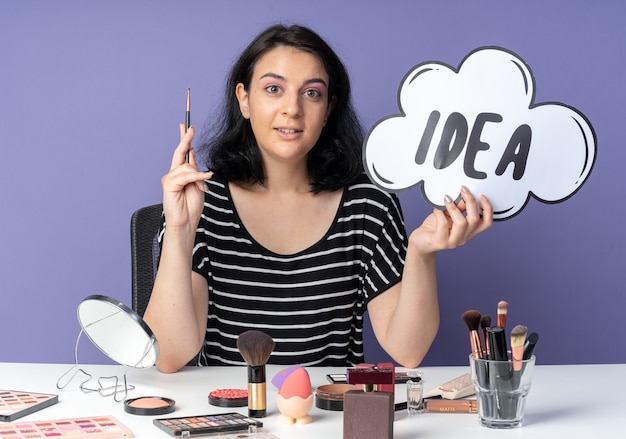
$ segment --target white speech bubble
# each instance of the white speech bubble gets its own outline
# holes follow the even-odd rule
[[[364,144],[364,158],[366,171],[374,183],[391,192],[399,192],[419,185],[426,200],[434,206],[442,207],[445,194],[458,200],[462,184],[467,186],[474,195],[485,194],[494,207],[494,220],[504,220],[519,214],[531,197],[543,202],[558,203],[572,196],[587,179],[595,162],[596,136],[586,117],[574,108],[558,102],[534,103],[535,81],[527,64],[511,51],[495,47],[485,47],[471,52],[456,70],[442,63],[432,62],[416,65],[404,78],[399,89],[399,105],[401,113],[381,119],[371,129]]]

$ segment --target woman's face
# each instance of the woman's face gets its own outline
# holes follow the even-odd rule
[[[271,50],[261,57],[256,64],[248,90],[241,83],[237,85],[236,92],[243,117],[250,119],[251,125],[264,161],[271,160],[295,163],[301,162],[316,143],[332,108],[334,99],[329,100],[328,91],[329,81],[328,76],[321,62],[311,54],[294,48],[281,46]]]

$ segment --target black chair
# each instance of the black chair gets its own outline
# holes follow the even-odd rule
[[[162,213],[163,207],[161,203],[140,208],[131,215],[131,254],[132,276],[132,309],[143,318],[151,294],[158,266],[160,248],[157,239],[158,232],[162,222]],[[190,366],[199,366],[199,353],[186,364]]]
[[[162,218],[162,204],[156,204],[140,208],[134,212],[131,218],[131,242],[132,286],[132,309],[141,316],[144,315],[152,290],[156,274],[159,255],[159,248],[157,238],[157,234],[161,224]]]

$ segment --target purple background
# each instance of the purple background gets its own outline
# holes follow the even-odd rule
[[[536,102],[559,101],[577,108],[591,121],[598,138],[598,157],[589,179],[572,199],[552,206],[532,200],[519,216],[499,224],[464,247],[439,254],[441,328],[424,365],[467,364],[468,335],[459,315],[472,308],[495,316],[497,301],[508,300],[510,325],[524,324],[541,335],[537,352],[539,364],[626,362],[626,346],[620,334],[625,305],[626,208],[623,199],[625,64],[626,33],[623,28],[626,6],[621,0],[497,1],[326,1],[8,1],[0,1],[0,140],[2,144],[0,182],[0,324],[2,339],[0,362],[72,362],[74,345],[79,330],[75,310],[80,300],[90,294],[105,294],[130,304],[131,290],[129,220],[134,209],[161,201],[160,177],[167,171],[183,114],[186,88],[192,88],[192,120],[200,129],[219,100],[226,72],[236,55],[259,30],[277,21],[297,22],[313,27],[333,45],[351,71],[356,104],[368,128],[380,118],[398,112],[396,94],[402,77],[414,65],[431,59],[455,66],[474,48],[494,44],[512,50],[529,64],[536,79]],[[408,229],[418,226],[430,209],[417,189],[401,195]],[[78,359],[85,363],[106,361],[88,342],[82,341]],[[387,359],[369,335],[366,351],[371,362]]]

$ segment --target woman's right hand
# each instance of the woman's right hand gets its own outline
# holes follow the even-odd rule
[[[170,169],[168,173],[162,177],[163,199],[163,206],[168,230],[185,229],[189,231],[196,229],[204,206],[204,181],[211,178],[214,173],[199,171],[195,157],[195,151],[190,147],[195,131],[193,126],[187,130],[182,122],[179,127],[180,131],[180,142],[174,152]],[[188,152],[189,162],[185,159]]]

